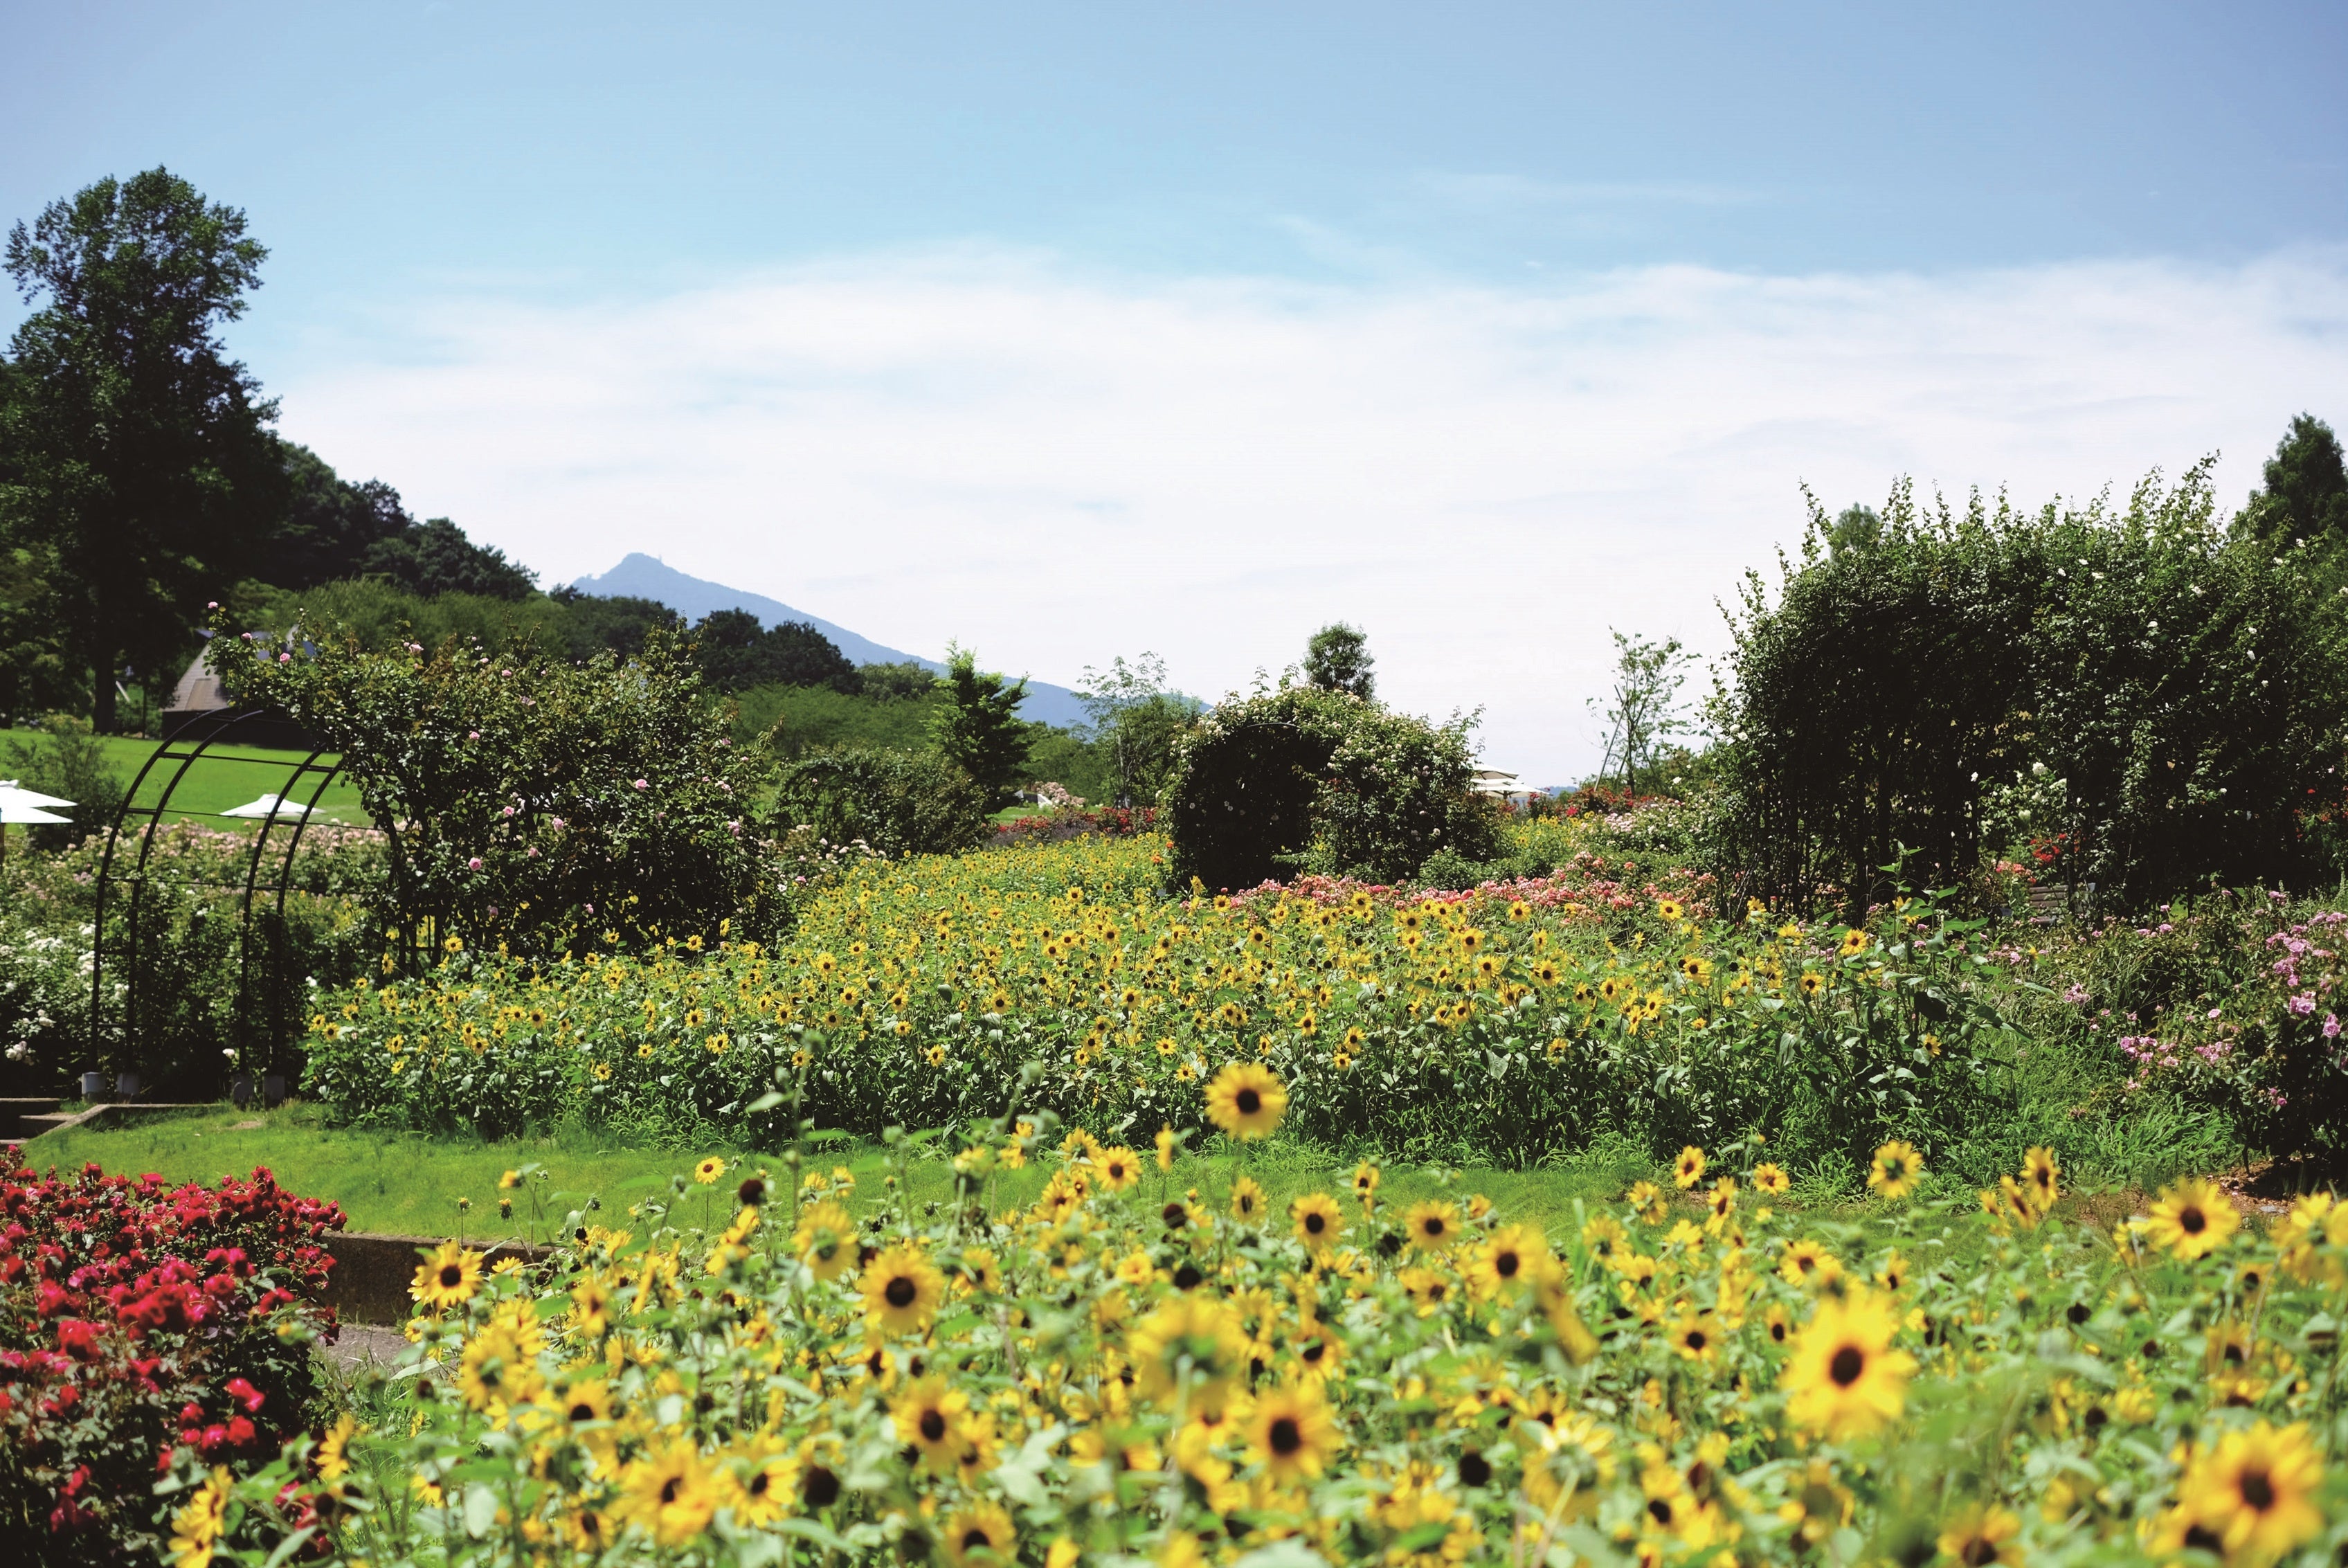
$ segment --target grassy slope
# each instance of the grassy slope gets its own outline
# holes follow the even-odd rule
[[[193,819],[217,828],[233,823],[211,814],[254,800],[263,793],[285,793],[292,768],[303,759],[304,753],[242,747],[216,747],[187,774],[172,796],[170,820]],[[121,737],[103,737],[108,761],[128,786],[157,748],[156,741]],[[318,800],[318,820],[358,823],[366,821],[355,788],[338,779]],[[159,798],[176,764],[164,764],[150,775],[139,803],[149,804]],[[0,731],[0,740],[38,741],[36,731]],[[295,796],[302,799],[316,782],[314,775]]]
[[[487,1240],[522,1233],[530,1205],[520,1201],[512,1222],[496,1217],[499,1174],[533,1161],[547,1168],[543,1203],[552,1224],[594,1194],[602,1202],[602,1222],[624,1228],[628,1205],[667,1191],[700,1155],[719,1154],[740,1163],[708,1197],[709,1214],[721,1224],[731,1212],[731,1188],[743,1173],[784,1169],[778,1157],[736,1150],[666,1150],[629,1146],[620,1140],[577,1132],[496,1143],[326,1128],[317,1108],[297,1105],[265,1114],[220,1110],[145,1121],[115,1130],[55,1134],[28,1146],[26,1158],[36,1168],[70,1170],[91,1161],[111,1171],[208,1182],[267,1165],[287,1189],[342,1204],[352,1230],[441,1235]],[[1634,1180],[1669,1177],[1632,1152],[1601,1152],[1581,1165],[1527,1171],[1469,1169],[1447,1184],[1432,1171],[1395,1168],[1385,1172],[1378,1197],[1390,1220],[1420,1197],[1483,1192],[1511,1220],[1534,1222],[1559,1243],[1575,1236],[1584,1213],[1612,1206]],[[1224,1211],[1233,1178],[1245,1169],[1264,1187],[1276,1214],[1302,1192],[1325,1190],[1347,1203],[1350,1171],[1314,1150],[1276,1142],[1238,1158],[1220,1153],[1182,1158],[1165,1178],[1149,1161],[1140,1193],[1152,1202],[1193,1190],[1218,1213]],[[1848,1222],[1918,1239],[1941,1229],[1905,1209],[1797,1191],[1777,1206],[1801,1210],[1821,1223]],[[812,1150],[812,1169],[846,1165],[859,1175],[858,1209],[870,1210],[887,1199],[888,1152],[872,1144]],[[989,1204],[995,1211],[1034,1201],[1046,1171],[1033,1166],[999,1176]],[[949,1171],[943,1161],[917,1160],[911,1164],[908,1191],[916,1208],[948,1195]],[[2080,1218],[2100,1226],[2139,1207],[2137,1194],[2114,1191],[2073,1205]],[[703,1201],[695,1187],[679,1217],[689,1226],[701,1223]],[[1977,1249],[1979,1227],[1965,1225],[1957,1254]],[[471,1199],[471,1212],[459,1217],[459,1198]]]

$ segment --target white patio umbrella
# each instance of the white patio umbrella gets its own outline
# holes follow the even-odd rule
[[[6,845],[5,825],[10,824],[67,824],[73,820],[43,810],[39,806],[23,802],[8,795],[0,794],[0,866],[5,866]],[[57,804],[72,804],[61,801]]]
[[[0,779],[0,801],[37,808],[74,806],[76,802],[25,789],[15,780]]]
[[[221,816],[240,819],[299,818],[306,815],[308,808],[273,794],[264,794],[255,801],[222,811]]]

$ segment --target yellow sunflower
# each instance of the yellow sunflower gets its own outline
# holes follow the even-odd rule
[[[1287,1093],[1278,1078],[1266,1068],[1255,1063],[1237,1062],[1225,1066],[1208,1087],[1205,1098],[1208,1116],[1225,1134],[1243,1141],[1268,1138],[1279,1126],[1287,1107]]]
[[[2230,1562],[2270,1563],[2320,1533],[2325,1519],[2316,1498],[2323,1480],[2323,1465],[2305,1421],[2278,1430],[2262,1419],[2248,1430],[2231,1430],[2194,1460],[2179,1488],[2178,1509],[2216,1538],[2220,1553]]]
[[[1702,1148],[1692,1145],[1684,1148],[1674,1164],[1673,1178],[1676,1186],[1683,1190],[1691,1189],[1703,1176],[1706,1164],[1706,1158]]]
[[[2044,1215],[2051,1212],[2060,1195],[2060,1167],[2052,1149],[2036,1145],[2026,1151],[2023,1168],[2021,1188],[2024,1202],[2036,1214]]]
[[[1458,1212],[1456,1205],[1447,1201],[1426,1200],[1415,1204],[1406,1212],[1405,1233],[1410,1244],[1422,1251],[1435,1252],[1447,1249],[1462,1233]]]
[[[1684,917],[1684,910],[1677,901],[1667,897],[1658,899],[1656,912],[1661,919],[1668,923],[1676,923]]]
[[[916,1332],[927,1326],[943,1296],[943,1276],[919,1249],[901,1243],[881,1253],[865,1271],[861,1287],[869,1321],[885,1331],[899,1334]]]
[[[1864,952],[1869,944],[1869,938],[1865,932],[1856,929],[1847,931],[1839,944],[1838,954],[1846,959]]]
[[[1328,1408],[1316,1391],[1301,1385],[1280,1388],[1258,1399],[1246,1425],[1249,1460],[1263,1466],[1267,1474],[1278,1482],[1288,1483],[1319,1476],[1338,1445],[1338,1431]]]
[[[1231,1212],[1241,1221],[1252,1222],[1260,1218],[1264,1211],[1266,1196],[1262,1187],[1250,1177],[1241,1174],[1233,1183],[1231,1201]]]
[[[1134,1185],[1139,1180],[1140,1165],[1138,1158],[1129,1148],[1119,1146],[1103,1150],[1095,1161],[1104,1184],[1112,1191],[1122,1191]]]
[[[713,1156],[705,1158],[696,1164],[694,1171],[694,1181],[704,1185],[715,1184],[726,1171],[726,1163],[723,1158]]]
[[[1342,1212],[1334,1200],[1326,1194],[1316,1192],[1298,1198],[1292,1204],[1292,1218],[1298,1239],[1315,1253],[1326,1252],[1337,1241],[1342,1222]]]
[[[1822,1243],[1807,1237],[1788,1243],[1784,1251],[1778,1273],[1787,1283],[1815,1287],[1835,1281],[1842,1273],[1841,1262]]]
[[[2200,1179],[2188,1179],[2164,1189],[2150,1212],[2145,1232],[2155,1243],[2181,1260],[2198,1260],[2223,1245],[2240,1225],[2240,1214],[2229,1198],[2215,1183]]]
[[[465,1250],[458,1243],[446,1241],[416,1272],[409,1295],[424,1307],[436,1313],[468,1302],[477,1291],[482,1265],[481,1254]]]
[[[855,1262],[859,1253],[853,1220],[841,1203],[827,1201],[812,1205],[803,1212],[793,1240],[794,1248],[818,1279],[829,1281],[836,1278]]]
[[[1468,1283],[1479,1298],[1488,1300],[1515,1292],[1533,1283],[1548,1267],[1551,1260],[1544,1239],[1538,1228],[1519,1224],[1500,1227],[1475,1249],[1467,1269]]]
[[[968,1397],[938,1375],[921,1377],[907,1386],[889,1411],[897,1437],[911,1448],[923,1467],[940,1475],[954,1471],[962,1426],[971,1410]]]
[[[706,1529],[718,1503],[717,1480],[690,1437],[678,1437],[653,1449],[623,1469],[612,1511],[622,1520],[641,1526],[659,1547],[675,1547],[692,1542]]]
[[[1756,1191],[1773,1196],[1781,1194],[1787,1191],[1790,1183],[1788,1175],[1781,1167],[1773,1162],[1764,1162],[1754,1167],[1750,1180]]]
[[[1222,1301],[1203,1295],[1184,1295],[1166,1304],[1134,1327],[1127,1339],[1127,1351],[1139,1395],[1170,1411],[1179,1398],[1191,1414],[1220,1413],[1239,1381],[1248,1374],[1251,1345],[1238,1319]]]
[[[980,1563],[1009,1564],[1016,1561],[1016,1533],[1008,1512],[1000,1505],[989,1502],[974,1504],[953,1514],[947,1522],[943,1541],[944,1556],[951,1568],[976,1568]]]
[[[1970,1504],[1952,1517],[1939,1535],[1937,1543],[1941,1552],[1965,1568],[1986,1568],[1990,1564],[2020,1562],[2012,1542],[2022,1527],[2018,1516],[1993,1502]]]
[[[1891,1140],[1875,1150],[1868,1183],[1888,1200],[1900,1200],[1913,1191],[1923,1171],[1923,1161],[1920,1153],[1904,1140]]]
[[[1912,1355],[1890,1347],[1898,1322],[1889,1305],[1866,1290],[1853,1290],[1839,1299],[1824,1298],[1798,1336],[1781,1380],[1790,1396],[1787,1413],[1797,1424],[1834,1439],[1866,1435],[1899,1415],[1904,1407],[1906,1383],[1918,1366]]]
[[[1822,993],[1827,984],[1825,977],[1813,970],[1801,975],[1797,985],[1804,996],[1814,998]]]

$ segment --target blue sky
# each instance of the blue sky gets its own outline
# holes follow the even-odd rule
[[[283,399],[286,431],[564,579],[644,548],[908,647],[963,641],[1055,681],[1147,645],[1210,695],[1286,661],[1321,617],[1365,621],[1396,698],[1428,711],[1484,704],[1495,759],[1560,778],[1588,762],[1608,624],[1722,642],[1712,602],[1799,529],[1801,480],[1839,503],[1912,471],[1923,483],[2078,492],[2221,449],[2230,499],[2301,407],[2348,419],[2348,8],[2334,6],[1617,7],[1236,6],[15,6],[0,55],[0,217],[21,217],[100,174],[165,163],[247,211],[273,258],[235,346]]]

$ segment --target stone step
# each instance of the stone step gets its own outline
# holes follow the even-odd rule
[[[77,1115],[53,1111],[45,1113],[19,1114],[15,1117],[18,1139],[28,1140],[36,1138],[80,1119]]]

